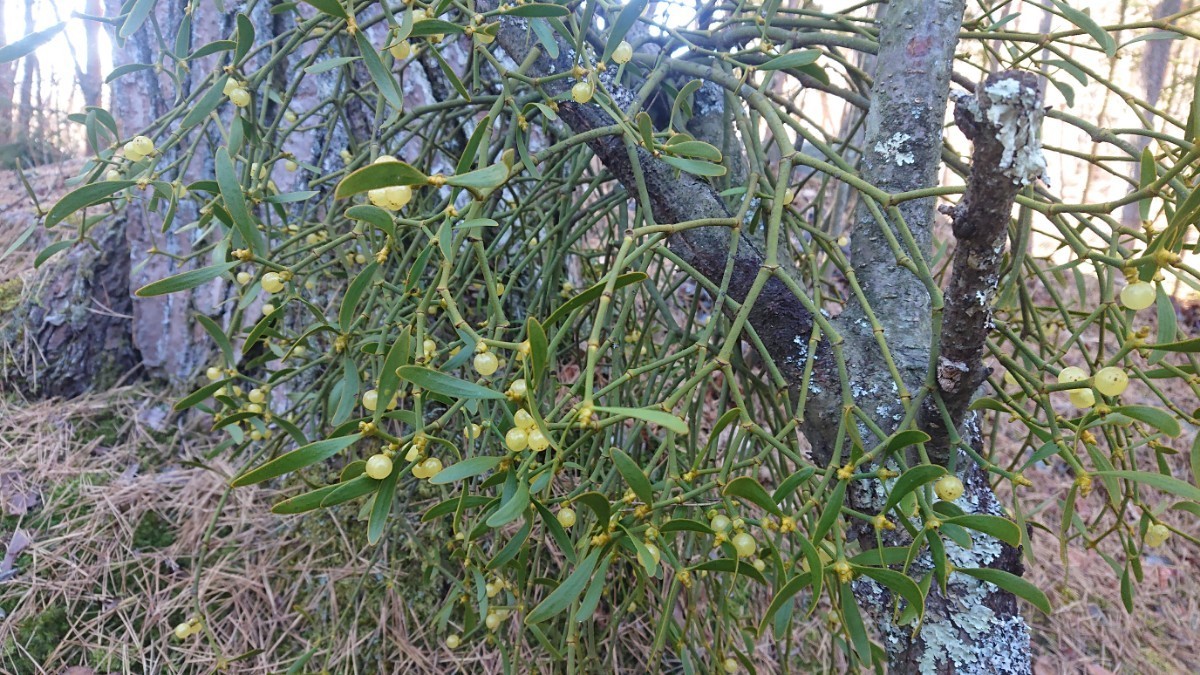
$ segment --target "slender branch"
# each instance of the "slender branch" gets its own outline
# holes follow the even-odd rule
[[[1038,140],[1043,113],[1043,96],[1035,73],[1005,72],[992,75],[977,90],[975,96],[960,94],[955,107],[955,123],[974,144],[973,161],[966,189],[959,206],[942,208],[952,219],[953,231],[958,243],[953,260],[953,271],[947,291],[937,364],[937,390],[949,415],[949,424],[960,425],[973,395],[991,371],[983,363],[986,338],[991,328],[991,303],[998,285],[1007,229],[1017,192],[1040,178],[1046,166]],[[944,462],[949,456],[950,446],[947,422],[931,400],[922,409],[922,425],[933,438],[930,450],[933,461]]]

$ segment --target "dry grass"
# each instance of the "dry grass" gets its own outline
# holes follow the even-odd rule
[[[183,429],[157,430],[162,404],[142,389],[125,389],[67,402],[17,403],[0,401],[0,452],[6,459],[0,480],[0,503],[5,511],[0,546],[29,539],[0,588],[0,673],[60,672],[69,665],[84,665],[97,671],[207,671],[223,659],[251,654],[229,666],[232,673],[284,672],[311,651],[311,659],[295,672],[501,672],[500,652],[478,640],[453,653],[436,645],[440,637],[406,589],[420,543],[401,533],[389,547],[367,548],[351,507],[308,517],[279,518],[267,510],[275,496],[260,488],[226,492],[226,477],[239,468],[220,457],[207,461],[204,436]],[[1051,593],[1055,614],[1043,618],[1031,609],[1039,673],[1186,672],[1200,660],[1200,591],[1190,578],[1196,553],[1177,538],[1146,562],[1146,581],[1138,587],[1136,614],[1127,615],[1120,602],[1117,580],[1099,556],[1072,549],[1068,577],[1058,561],[1056,540],[1037,535],[1029,579]],[[633,617],[615,637],[613,652],[635,653],[652,640],[653,624]],[[1064,495],[1071,478],[1047,470],[1033,474],[1039,492],[1022,496],[1029,505]],[[173,625],[194,615],[200,606],[207,621],[207,634],[181,643],[170,636]],[[775,672],[773,650],[763,645],[757,655],[763,672]],[[807,639],[803,660],[834,658]],[[1055,523],[1057,505],[1040,513],[1041,521]],[[1174,523],[1200,533],[1177,511]],[[409,531],[403,521],[392,530]]]
[[[0,673],[55,673],[81,664],[100,672],[205,672],[222,661],[251,653],[229,667],[234,673],[284,672],[305,655],[312,655],[297,671],[437,673],[496,670],[499,656],[484,649],[426,649],[427,617],[415,615],[390,565],[383,550],[368,549],[354,528],[352,508],[328,516],[282,519],[268,512],[272,496],[254,488],[226,492],[227,476],[237,469],[223,459],[203,460],[204,441],[178,443],[146,425],[162,406],[143,390],[125,389],[76,400],[21,404],[0,400],[0,453],[5,459],[0,485],[4,515],[0,547],[25,544],[0,584]],[[208,622],[205,634],[181,643],[170,636],[174,625],[196,614],[198,606]],[[208,468],[183,461],[198,457]]]

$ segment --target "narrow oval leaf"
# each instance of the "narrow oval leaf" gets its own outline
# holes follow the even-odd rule
[[[627,454],[620,449],[614,448],[610,450],[610,455],[618,471],[639,500],[648,505],[653,503],[653,495],[651,485],[645,474],[635,461]]]
[[[335,190],[335,198],[340,199],[345,198],[374,189],[391,186],[410,185],[425,185],[428,181],[428,177],[420,171],[403,162],[383,162],[358,169],[340,181]]]
[[[661,426],[681,435],[687,435],[688,429],[685,421],[670,413],[659,409],[595,406],[594,410],[608,414],[639,419]]]
[[[577,309],[586,305],[600,298],[604,291],[607,282],[599,282],[573,297],[555,310],[542,325],[548,327]],[[631,284],[638,283],[649,277],[643,271],[625,273],[617,277],[614,286],[614,290],[622,288]]]
[[[1111,411],[1115,413],[1122,414],[1150,425],[1169,436],[1176,437],[1181,434],[1181,428],[1174,416],[1165,410],[1148,406],[1131,405],[1129,406],[1116,406]]]
[[[1047,596],[1039,589],[1031,583],[1018,576],[1012,574],[1005,571],[991,568],[957,568],[956,571],[991,583],[1015,595],[1028,601],[1046,614],[1050,614],[1052,609]]]
[[[1007,518],[983,514],[969,514],[948,519],[944,522],[975,530],[990,535],[1015,547],[1021,545],[1021,532],[1019,526]]]
[[[339,326],[342,333],[348,333],[353,322],[358,303],[372,282],[375,273],[378,267],[378,263],[372,262],[357,275],[348,288],[339,310]]]
[[[611,29],[606,46],[600,61],[608,62],[614,51],[640,16],[648,4],[648,0],[631,0],[620,12]]]
[[[215,155],[216,176],[222,198],[237,231],[250,249],[258,256],[264,256],[266,252],[266,244],[263,235],[253,222],[238,175],[228,151],[225,147],[219,147]]]
[[[723,495],[735,496],[755,504],[774,515],[782,516],[782,510],[755,478],[748,476],[741,476],[729,482],[723,490]]]
[[[197,287],[214,279],[228,272],[241,263],[237,261],[232,261],[189,271],[151,283],[134,292],[139,297],[150,297],[172,293]]]
[[[797,68],[815,63],[821,53],[817,50],[801,50],[794,51],[775,57],[758,67],[759,70],[773,71],[777,70]]]
[[[497,456],[480,456],[467,459],[445,467],[428,482],[432,484],[439,485],[447,484],[479,475],[496,467],[504,458]]]
[[[401,378],[429,391],[456,398],[479,399],[505,399],[503,393],[427,368],[413,365],[398,368],[397,373]]]
[[[727,168],[723,165],[701,160],[670,156],[664,154],[659,158],[664,162],[682,171],[699,176],[712,177],[716,177],[725,175]]]
[[[12,43],[0,47],[0,63],[5,63],[19,59],[31,53],[39,47],[52,39],[65,28],[65,22],[61,22],[46,29],[32,33]],[[148,0],[139,0],[140,4],[146,4]],[[154,0],[149,0],[151,8]]]
[[[886,568],[851,565],[854,570],[878,582],[899,595],[908,602],[910,607],[915,607],[917,618],[923,617],[925,597],[917,583],[903,573]]]
[[[238,487],[258,483],[311,465],[325,460],[352,445],[361,438],[361,434],[353,434],[348,436],[318,441],[276,458],[234,479],[231,483],[232,487]]]
[[[502,13],[509,16],[530,17],[541,18],[566,16],[571,12],[565,7],[560,5],[545,3],[531,3],[523,5],[517,5],[506,10]]]
[[[1096,471],[1093,475],[1129,480],[1200,503],[1200,489],[1188,483],[1173,477],[1153,472],[1113,470],[1109,471]]]
[[[45,227],[52,227],[77,211],[106,199],[116,193],[135,185],[137,181],[123,180],[116,181],[104,181],[83,186],[74,190],[66,195],[55,204],[46,215]]]
[[[592,551],[566,579],[540,603],[529,612],[525,619],[525,624],[530,625],[540,623],[566,610],[582,593],[590,578],[603,549],[597,548]]]
[[[487,526],[494,528],[500,527],[516,519],[529,507],[530,502],[528,486],[523,479],[519,479],[515,490],[508,500],[502,503],[499,507],[486,521]]]
[[[812,583],[812,573],[803,573],[792,578],[777,591],[758,626],[758,633],[761,635],[772,621],[780,609],[797,594]]]
[[[767,584],[765,577],[750,563],[731,558],[721,558],[702,562],[689,568],[693,571],[710,571],[725,572],[748,577],[762,584]]]
[[[943,467],[935,465],[922,465],[911,468],[897,479],[881,512],[886,513],[892,509],[903,497],[919,487],[940,477],[946,473]]]

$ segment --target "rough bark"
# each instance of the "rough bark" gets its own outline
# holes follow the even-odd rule
[[[975,392],[991,371],[983,364],[986,338],[991,329],[991,304],[998,286],[1000,270],[1013,203],[1019,190],[1040,178],[1046,168],[1039,141],[1043,97],[1036,74],[1006,71],[992,76],[979,86],[974,96],[960,95],[955,108],[956,124],[975,145],[965,194],[956,207],[943,209],[952,219],[952,229],[957,241],[951,278],[947,289],[937,365],[937,394],[946,410],[943,414],[931,397],[922,409],[922,427],[933,437],[929,447],[933,461],[945,462],[950,452],[950,429],[960,425]]]

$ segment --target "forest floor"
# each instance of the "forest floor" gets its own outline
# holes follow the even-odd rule
[[[494,672],[502,667],[498,653],[480,640],[451,651],[442,646],[423,610],[442,602],[397,579],[441,533],[418,527],[396,527],[389,546],[369,548],[351,507],[306,516],[279,517],[269,512],[276,495],[264,487],[228,491],[227,482],[241,467],[213,451],[216,442],[194,422],[173,416],[168,398],[144,388],[127,387],[70,400],[27,401],[9,391],[0,397],[0,673],[206,672],[224,662],[229,672]],[[1049,594],[1055,611],[1047,617],[1026,604],[1024,609],[1033,626],[1036,673],[1104,673],[1191,672],[1200,661],[1200,584],[1195,583],[1199,552],[1177,537],[1145,559],[1145,579],[1137,585],[1133,614],[1122,606],[1119,578],[1097,552],[1068,547],[1063,561],[1054,535],[1072,476],[1048,467],[1026,471],[1036,486],[1021,492],[1022,502],[1050,531],[1035,531],[1026,577]],[[32,223],[23,189],[11,173],[0,174],[0,254]],[[31,275],[38,247],[26,246],[0,261],[0,321]],[[195,614],[199,603],[208,619],[204,635],[182,642],[169,637],[174,626]],[[48,168],[31,182],[45,204],[62,190],[63,169]],[[1187,459],[1195,428],[1170,443],[1180,454],[1169,458],[1177,476],[1188,476]],[[1172,511],[1163,517],[1197,537],[1200,524],[1186,512]],[[1103,497],[1095,492],[1081,508],[1095,507]],[[761,673],[776,668],[764,652]],[[1020,440],[1002,433],[1014,453]]]

